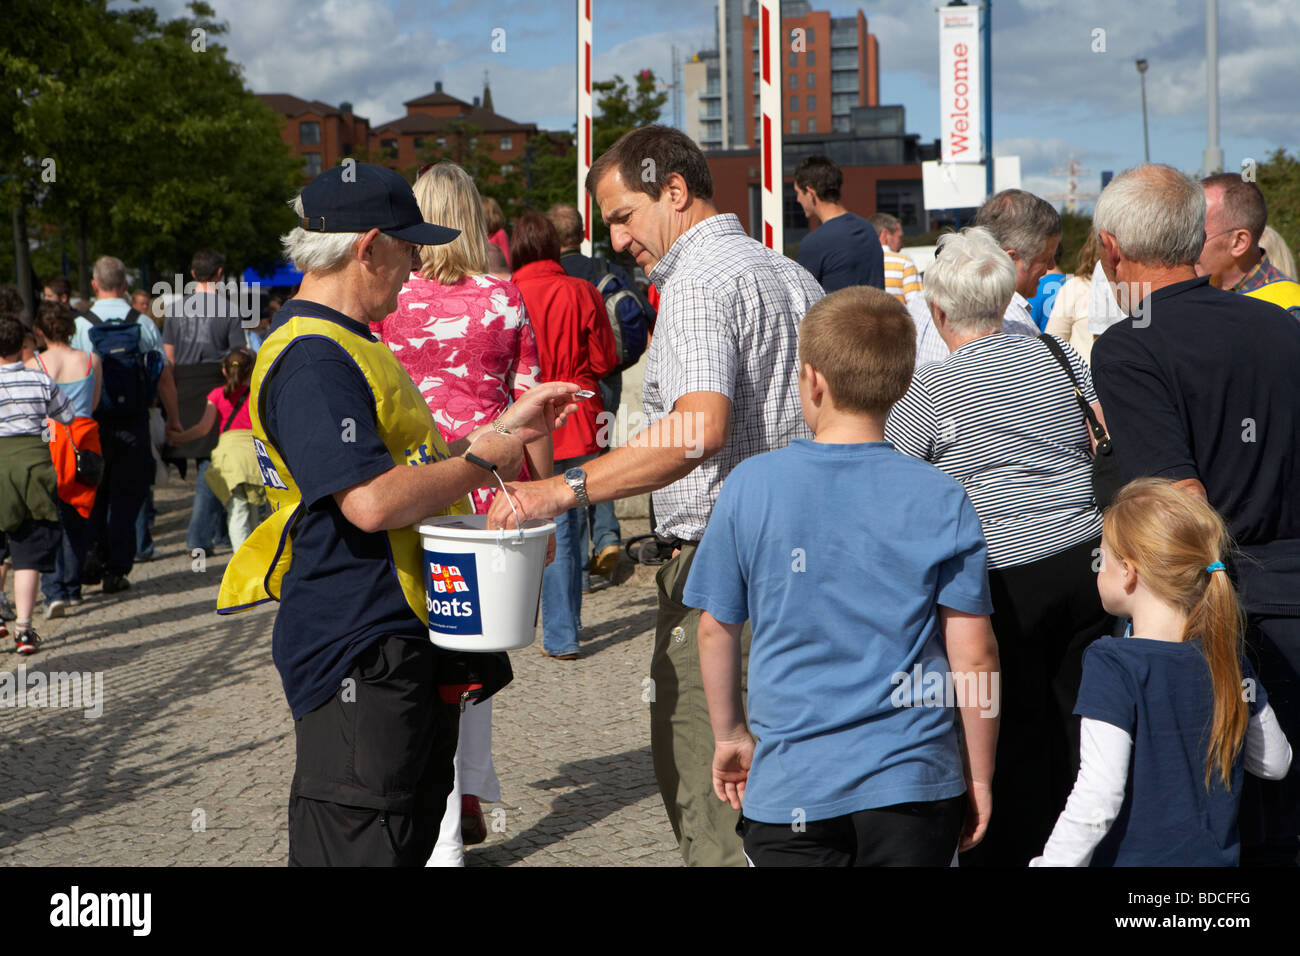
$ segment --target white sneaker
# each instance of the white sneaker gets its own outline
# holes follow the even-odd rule
[[[67,603],[63,600],[57,599],[46,603],[44,611],[44,616],[45,620],[49,620],[53,618],[60,618],[64,616]]]

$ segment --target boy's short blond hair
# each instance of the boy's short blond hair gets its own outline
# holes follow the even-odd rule
[[[916,329],[909,312],[898,299],[882,290],[867,286],[852,286],[827,295],[809,309],[799,327],[799,366],[809,365],[826,379],[834,407],[839,410],[852,413],[884,415],[906,393],[911,381],[916,355]]]

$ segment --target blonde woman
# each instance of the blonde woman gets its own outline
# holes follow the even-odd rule
[[[421,271],[412,274],[400,292],[396,311],[370,328],[393,351],[423,395],[445,440],[450,443],[497,418],[514,399],[541,380],[537,345],[519,290],[510,282],[489,274],[483,206],[472,178],[457,164],[441,163],[424,172],[412,187],[425,220],[460,230],[460,235],[448,244],[422,247]],[[430,865],[463,865],[462,810],[466,842],[479,843],[487,836],[479,800],[500,801],[499,784],[491,760],[491,699],[461,714],[455,785]],[[552,442],[549,435],[526,446],[526,473],[520,479],[550,477],[552,466]],[[471,494],[476,513],[485,514],[496,491],[480,488]]]
[[[1094,230],[1079,252],[1074,273],[1060,286],[1045,331],[1068,343],[1086,362],[1090,361],[1091,348],[1095,338],[1094,330],[1098,325],[1098,320],[1092,316],[1092,311],[1100,306],[1105,315],[1100,321],[1108,325],[1121,315],[1105,277],[1099,269],[1100,243]]]
[[[1273,266],[1287,278],[1296,281],[1297,277],[1296,263],[1292,253],[1284,238],[1270,226],[1265,226],[1259,245]]]

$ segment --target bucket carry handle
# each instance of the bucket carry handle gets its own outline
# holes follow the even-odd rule
[[[518,544],[524,542],[524,535],[520,518],[513,499],[505,485],[499,473],[493,468],[493,474],[497,479],[502,492],[505,496],[515,518],[517,535],[516,540]],[[498,547],[504,541],[505,535],[505,529],[499,529],[497,537]]]

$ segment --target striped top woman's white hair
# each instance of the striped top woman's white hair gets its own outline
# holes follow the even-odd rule
[[[981,227],[969,227],[959,232],[940,235],[935,258],[924,276],[924,294],[927,302],[943,311],[954,331],[966,334],[977,334],[998,330],[1016,287],[1016,268],[1010,257],[989,231]]]

